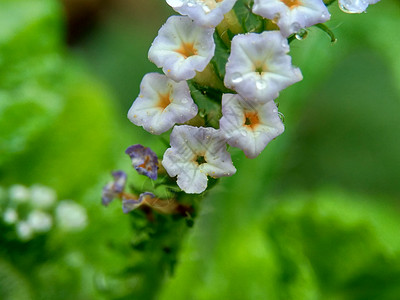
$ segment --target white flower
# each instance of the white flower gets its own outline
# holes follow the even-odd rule
[[[187,15],[192,19],[198,24],[202,26],[214,27],[218,25],[223,19],[225,14],[232,9],[237,0],[166,0],[167,3],[177,12],[183,15]]]
[[[221,132],[213,128],[195,127],[184,125],[182,126],[175,126],[171,134],[170,139],[171,148],[167,149],[164,155],[162,163],[168,174],[172,177],[177,176],[177,183],[179,187],[187,193],[201,193],[206,189],[208,180],[207,175],[215,178],[220,177],[233,175],[236,171],[231,159],[230,155],[226,150],[226,142]]]
[[[38,210],[34,210],[28,215],[27,222],[33,231],[38,232],[46,232],[50,230],[53,224],[52,217],[48,214]]]
[[[341,10],[346,13],[360,13],[365,12],[367,8],[370,4],[374,4],[380,1],[381,0],[339,0],[338,3]]]
[[[156,134],[160,134],[168,130],[173,127],[175,123],[183,123],[191,119],[196,116],[198,109],[191,97],[189,88],[186,81],[176,82],[161,74],[155,73],[149,73],[144,76],[140,86],[140,95],[133,103],[128,113],[129,120],[136,125],[141,126],[150,133]]]
[[[56,192],[52,189],[48,187],[40,185],[33,185],[31,188],[31,195],[32,205],[37,208],[44,208],[44,209],[52,207],[55,202],[57,197]]]
[[[57,225],[62,229],[66,231],[77,231],[83,229],[87,224],[87,216],[86,209],[80,205],[71,200],[62,200],[58,205],[56,209],[56,215]]]
[[[9,196],[11,201],[18,203],[23,203],[28,201],[31,196],[31,194],[29,188],[25,187],[24,185],[16,184],[14,185],[12,185],[9,189]]]
[[[236,94],[224,94],[222,98],[222,110],[223,116],[220,120],[220,129],[224,134],[229,145],[242,149],[248,158],[253,158],[257,157],[270,141],[280,135],[284,130],[284,126],[278,114],[278,110],[273,100],[264,104],[246,100]]]
[[[279,91],[296,82],[302,80],[302,75],[299,69],[292,66],[291,61],[291,57],[287,54],[289,51],[289,46],[287,40],[281,35],[279,31],[268,31],[261,34],[253,33],[235,36],[232,41],[231,52],[226,65],[226,74],[224,82],[227,87],[233,89],[240,94],[243,98],[265,102],[275,99],[278,95]]]
[[[18,236],[22,241],[26,241],[32,238],[34,233],[33,229],[31,227],[28,222],[24,221],[20,221],[16,226],[16,231]]]
[[[288,37],[290,34],[298,32],[300,29],[314,25],[319,23],[323,23],[330,19],[330,14],[322,0],[255,0],[254,5],[252,9],[253,13],[275,21],[279,27],[283,36]]]
[[[4,211],[3,215],[3,219],[4,223],[9,224],[15,224],[18,220],[18,215],[17,211],[13,208],[8,208]]]
[[[196,71],[203,71],[214,55],[215,46],[213,38],[214,28],[206,28],[198,26],[188,17],[180,16],[171,16],[158,32],[158,34],[149,50],[148,56],[150,61],[154,62],[159,67],[161,67],[166,75],[176,81],[188,80],[196,76]]]

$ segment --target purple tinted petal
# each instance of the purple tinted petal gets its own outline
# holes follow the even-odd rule
[[[121,171],[116,171],[112,173],[112,175],[114,178],[114,186],[113,188],[115,192],[120,193],[125,189],[127,175],[125,172]]]
[[[115,171],[111,173],[114,178],[114,181],[110,182],[105,186],[104,187],[102,191],[102,204],[107,207],[109,203],[121,193],[122,193],[125,188],[127,176],[125,172],[121,171]]]
[[[130,156],[133,166],[139,174],[145,175],[151,179],[155,180],[157,179],[158,163],[158,159],[156,154],[149,148],[138,144],[130,146],[126,149],[125,153]]]
[[[141,205],[145,197],[146,196],[150,196],[154,199],[155,195],[149,192],[145,192],[145,193],[140,194],[139,199],[136,200],[132,199],[123,199],[122,202],[122,208],[124,213],[128,213]]]
[[[105,186],[104,187],[102,191],[102,203],[104,206],[108,206],[109,203],[113,200],[115,193],[112,189],[112,183],[110,183]]]

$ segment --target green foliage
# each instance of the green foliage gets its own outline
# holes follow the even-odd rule
[[[279,292],[279,299],[310,299],[314,298],[333,299],[395,299],[399,292],[400,281],[398,276],[400,272],[400,240],[395,231],[397,221],[397,216],[381,206],[371,203],[370,199],[357,196],[343,194],[339,191],[332,191],[328,190],[312,195],[305,194],[288,196],[288,200],[279,205],[270,213],[267,223],[267,235],[279,266],[280,271],[277,277],[277,288]],[[313,297],[306,296],[312,291]],[[299,297],[299,292],[304,297]]]
[[[222,92],[218,90],[210,88],[205,87],[201,87],[194,82],[190,80],[189,84],[191,95],[195,103],[198,105],[200,117],[204,118],[206,126],[207,125],[215,128],[219,128],[219,120],[222,115],[221,108],[221,104]]]
[[[215,54],[212,59],[211,62],[213,64],[214,68],[215,69],[220,80],[223,82],[225,75],[225,67],[230,53],[230,49],[226,46],[220,36],[216,33],[214,33],[214,41],[216,46],[215,50]]]
[[[269,212],[262,217],[258,216],[243,223],[234,225],[228,221],[233,216],[228,212],[224,217],[219,211],[199,222],[200,226],[195,226],[193,235],[186,241],[180,267],[175,278],[165,286],[161,299],[257,299],[261,298],[284,299],[395,299],[399,292],[400,252],[400,241],[396,229],[400,224],[397,215],[383,206],[375,204],[369,198],[344,193],[338,190],[322,190],[315,193],[295,193],[279,197],[269,198]],[[201,222],[208,222],[217,238],[211,244],[206,242],[210,237],[206,224]],[[229,204],[236,208],[242,203],[234,198],[230,198]],[[225,197],[234,193],[224,192]]]
[[[32,296],[29,285],[24,277],[10,264],[2,259],[0,259],[0,298],[4,300],[25,300],[32,299]]]
[[[252,13],[252,7],[255,1],[251,0],[240,0],[236,2],[236,3],[233,9],[238,19],[240,24],[245,32],[262,32],[264,29],[266,20],[259,16]]]
[[[60,96],[59,81],[62,74],[61,70],[63,65],[59,55],[61,22],[53,12],[59,9],[54,1],[2,1],[0,5],[0,114],[0,166],[7,160],[11,158],[16,154],[26,150],[28,143],[34,139],[42,130],[56,118],[62,109],[64,102]]]

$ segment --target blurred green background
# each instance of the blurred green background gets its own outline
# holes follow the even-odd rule
[[[286,132],[272,142],[258,158],[250,160],[237,150],[231,151],[238,172],[235,176],[223,179],[202,201],[200,214],[192,227],[184,234],[174,228],[167,229],[183,242],[173,271],[160,266],[156,255],[168,255],[156,248],[131,247],[141,236],[152,237],[138,214],[124,215],[118,202],[105,209],[100,204],[101,188],[110,178],[109,172],[118,168],[126,171],[140,185],[143,181],[134,172],[124,151],[129,145],[140,143],[150,146],[160,155],[166,149],[161,141],[128,122],[126,113],[139,91],[139,83],[145,73],[158,70],[147,59],[147,51],[159,28],[173,12],[164,1],[151,0],[0,0],[0,214],[4,217],[11,198],[10,189],[17,184],[29,187],[39,184],[55,190],[58,201],[70,199],[83,206],[87,214],[87,226],[77,231],[66,231],[55,224],[52,229],[27,241],[19,240],[12,225],[0,223],[0,299],[295,299],[360,299],[400,300],[400,117],[400,42],[398,35],[400,24],[400,3],[395,0],[384,0],[369,7],[366,14],[348,15],[341,12],[335,3],[329,8],[333,18],[327,23],[336,35],[337,43],[331,44],[328,36],[317,28],[311,28],[306,39],[293,41],[290,48],[294,64],[301,68],[305,80],[282,92],[277,101],[285,120]],[[56,214],[53,207],[47,213]]]

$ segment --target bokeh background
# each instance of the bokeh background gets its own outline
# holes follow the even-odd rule
[[[201,211],[193,226],[183,233],[172,227],[165,230],[179,238],[181,245],[171,268],[159,267],[159,256],[169,254],[156,248],[144,251],[135,242],[143,236],[151,237],[152,233],[142,228],[140,215],[123,215],[120,204],[114,203],[106,208],[100,205],[101,188],[110,180],[110,170],[123,169],[140,184],[146,184],[134,172],[124,151],[130,145],[140,143],[150,146],[161,155],[165,148],[161,141],[131,124],[126,118],[126,113],[139,91],[139,83],[145,73],[158,70],[147,59],[147,51],[159,28],[173,12],[163,0],[0,0],[0,299],[272,299],[399,300],[400,295],[400,41],[398,35],[400,24],[400,3],[395,0],[384,0],[369,7],[366,14],[348,15],[341,12],[335,3],[329,8],[333,18],[327,24],[336,35],[338,41],[332,45],[328,36],[317,28],[311,28],[306,39],[293,41],[290,48],[294,64],[301,68],[305,80],[283,91],[277,101],[284,116],[286,131],[268,146],[258,158],[249,161],[238,151],[231,151],[238,172],[235,176],[223,179],[201,202]],[[44,218],[35,219],[38,230],[32,233],[20,223],[34,211],[44,214],[51,220],[43,225]]]

